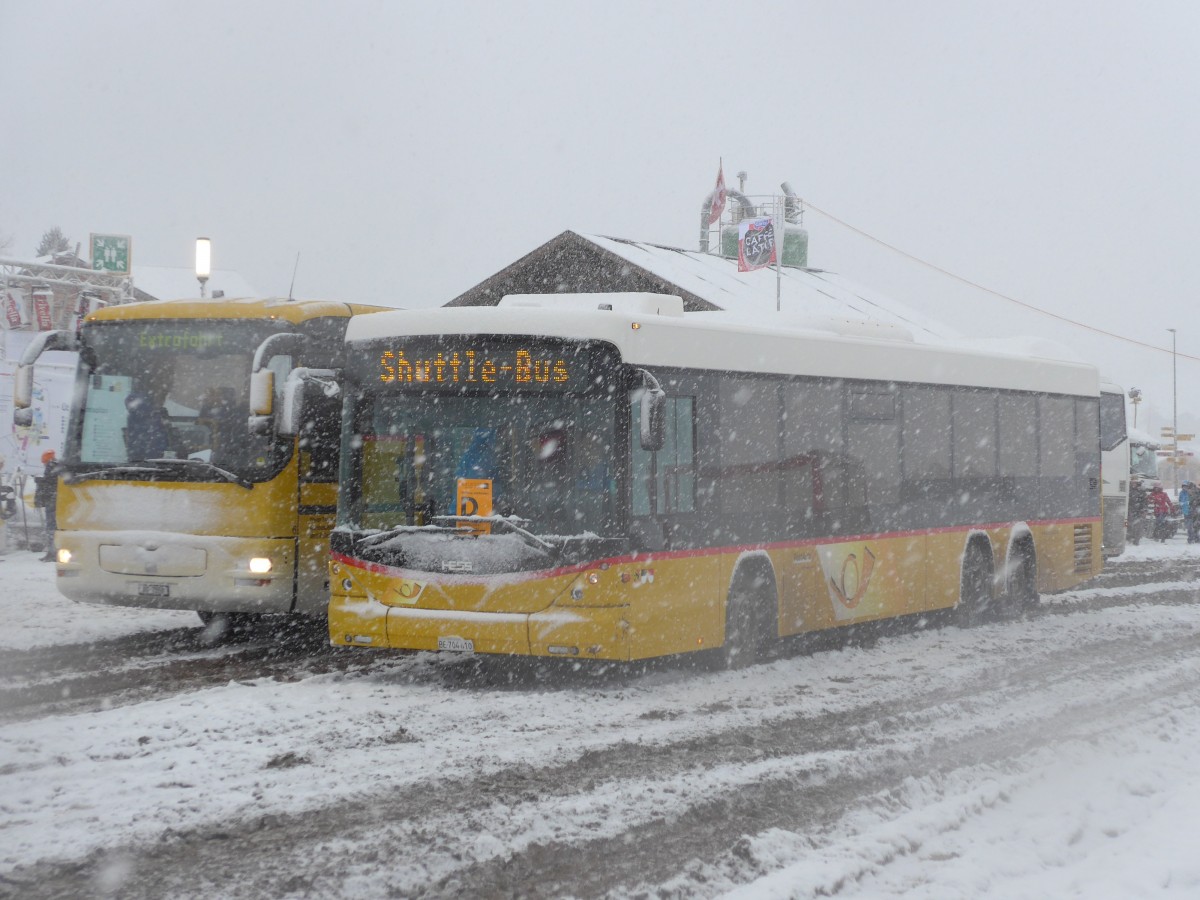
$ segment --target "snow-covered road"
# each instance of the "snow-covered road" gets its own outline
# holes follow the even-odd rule
[[[415,895],[864,897],[879,896],[1196,896],[1200,883],[1192,826],[1200,789],[1200,552],[1182,543],[1137,547],[1091,586],[1049,599],[1027,618],[973,628],[914,628],[791,653],[740,673],[717,673],[682,664],[581,670],[462,658],[329,650],[311,636],[208,647],[189,613],[140,613],[74,605],[54,593],[50,567],[13,552],[0,565],[4,650],[0,651],[0,896],[411,896]]]

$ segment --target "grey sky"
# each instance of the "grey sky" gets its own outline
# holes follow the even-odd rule
[[[1164,347],[1179,328],[1179,351],[1200,356],[1200,324],[1191,268],[1200,183],[1196,159],[1200,4],[1091,2],[565,3],[6,2],[0,5],[0,91],[6,111],[0,148],[0,230],[26,256],[51,224],[83,242],[91,230],[132,234],[137,262],[189,266],[196,235],[213,238],[215,267],[236,269],[266,293],[286,293],[297,251],[302,253],[296,294],[412,306],[441,304],[566,228],[695,248],[698,211],[723,156],[728,181],[745,168],[749,193],[771,193],[783,179],[819,208],[955,273],[1041,307]],[[1069,344],[1123,384],[1141,386],[1161,415],[1170,416],[1171,356],[1133,348],[1050,322],[921,269],[812,212],[810,265],[836,270],[976,336],[1041,334]],[[1200,362],[1180,361],[1180,409],[1200,413],[1200,400],[1187,390],[1200,378]]]

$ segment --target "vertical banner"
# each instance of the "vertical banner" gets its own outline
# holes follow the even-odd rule
[[[5,328],[16,330],[28,323],[25,312],[25,301],[23,295],[14,290],[8,290],[3,293],[2,311],[3,315],[2,321]]]
[[[738,266],[740,272],[747,272],[767,267],[776,263],[776,251],[775,226],[770,216],[744,220],[739,223]]]
[[[51,310],[51,298],[52,294],[49,288],[39,288],[35,287],[32,292],[34,315],[38,331],[48,331],[53,329],[53,324]]]

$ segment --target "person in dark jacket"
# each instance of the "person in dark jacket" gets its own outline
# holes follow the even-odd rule
[[[129,461],[135,461],[161,458],[167,449],[168,437],[166,414],[159,401],[147,392],[140,390],[133,390],[125,400],[128,415],[125,432],[125,440]]]
[[[1161,483],[1155,482],[1150,495],[1151,508],[1155,518],[1154,538],[1164,543],[1166,539],[1167,520],[1172,511],[1172,504]]]
[[[34,507],[42,509],[45,527],[45,553],[41,561],[55,561],[55,534],[57,529],[56,516],[57,491],[59,467],[54,450],[47,450],[42,454],[43,474],[35,479]]]
[[[1200,523],[1200,489],[1193,481],[1184,481],[1179,494],[1180,513],[1183,517],[1187,531],[1187,543],[1200,543],[1200,533],[1197,528]]]

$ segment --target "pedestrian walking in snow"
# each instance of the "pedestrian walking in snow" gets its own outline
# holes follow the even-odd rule
[[[1151,508],[1155,517],[1154,538],[1161,542],[1165,542],[1167,531],[1167,522],[1172,510],[1172,504],[1161,483],[1155,482],[1150,495]]]
[[[55,561],[55,533],[57,529],[56,517],[57,489],[59,467],[54,450],[47,450],[42,454],[43,474],[35,479],[34,506],[42,509],[45,528],[45,553],[41,561]]]

